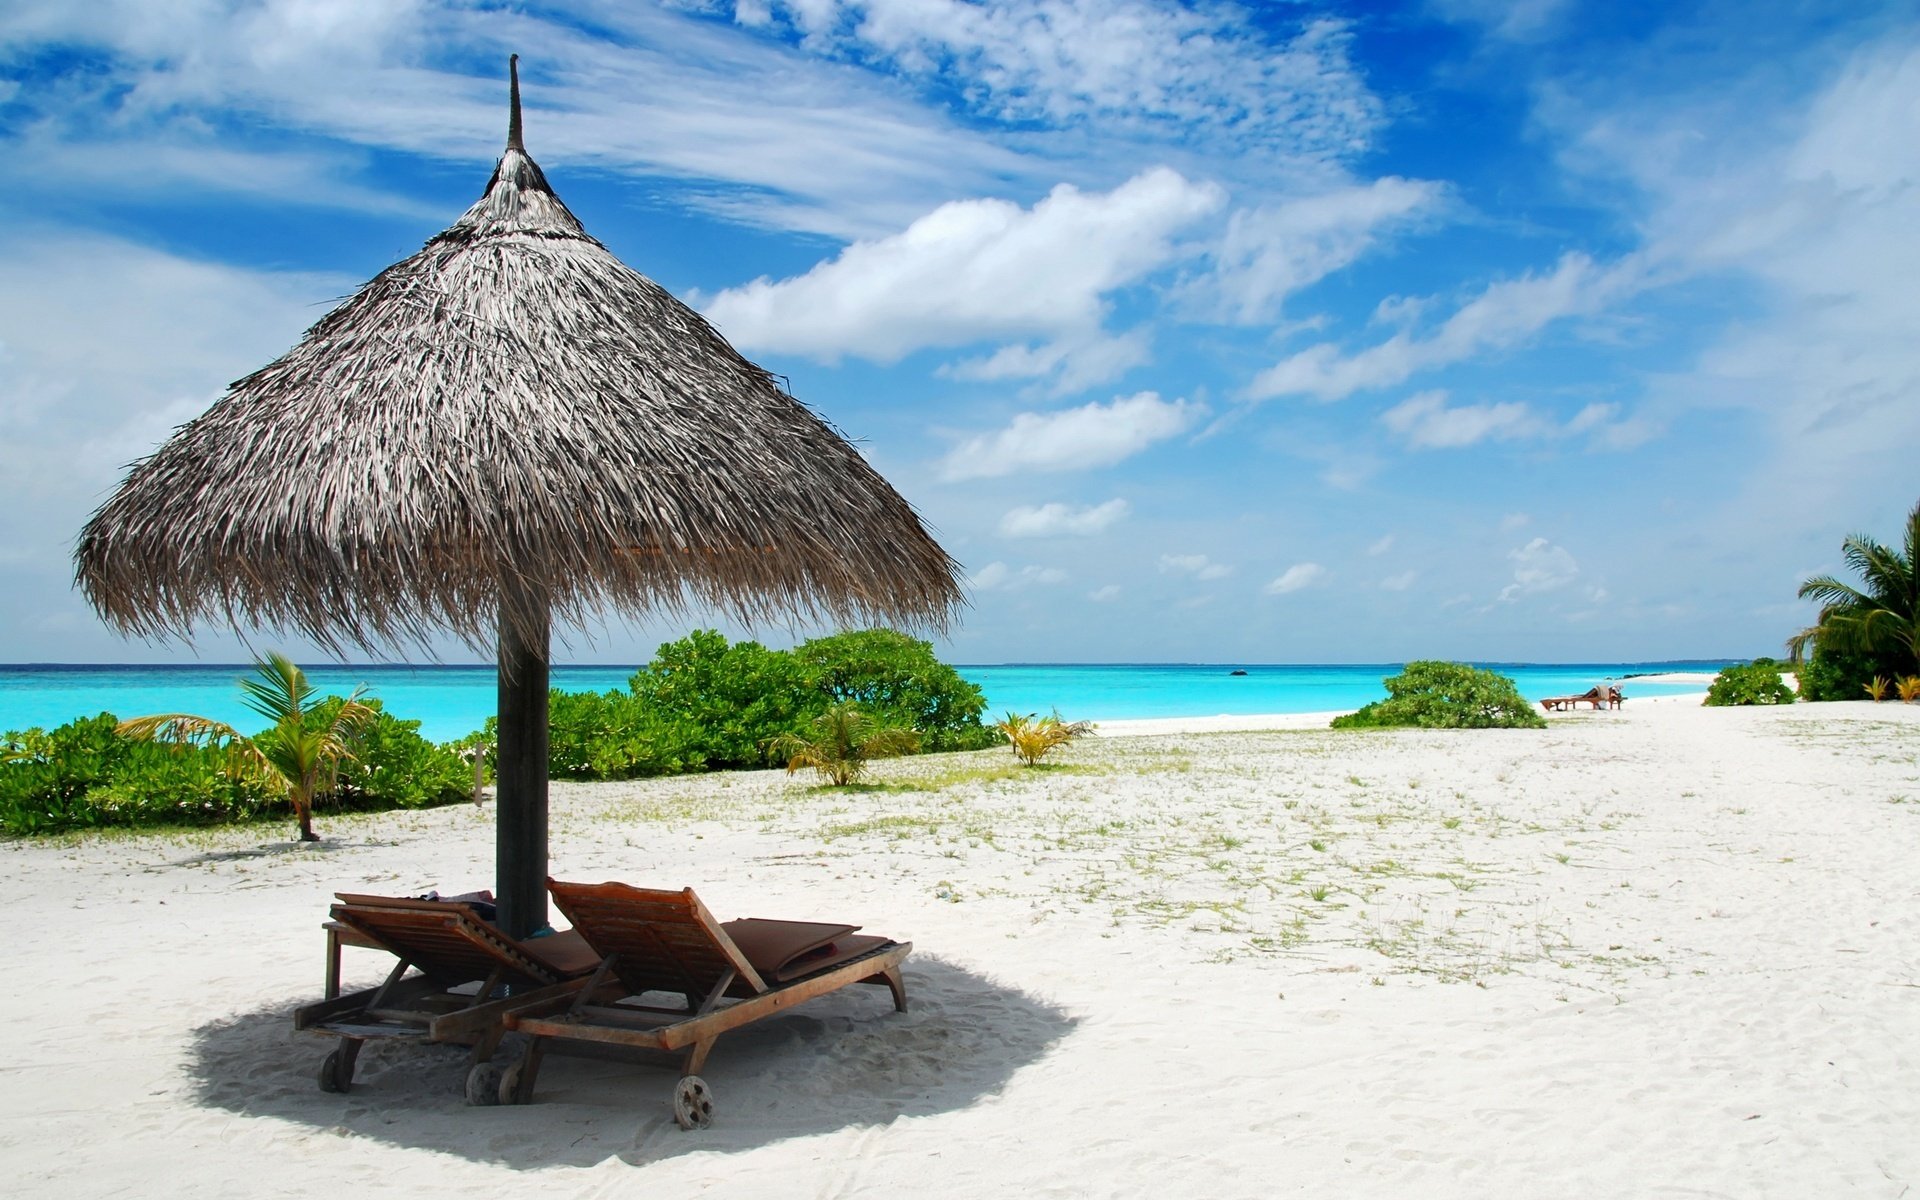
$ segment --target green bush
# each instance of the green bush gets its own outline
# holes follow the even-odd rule
[[[382,701],[366,701],[377,713],[358,736],[354,759],[340,764],[336,790],[318,806],[349,810],[433,807],[472,798],[472,769],[451,747],[434,743],[419,735],[420,721],[399,719],[385,712]],[[309,726],[323,727],[330,722],[342,701],[331,696],[317,705],[307,718]]]
[[[1765,705],[1794,703],[1795,693],[1784,681],[1777,666],[1757,660],[1753,663],[1723,667],[1710,686],[1704,704],[1710,706]]]
[[[289,810],[284,794],[230,772],[228,755],[220,749],[124,737],[113,714],[102,713],[49,730],[35,729],[5,734],[6,758],[0,762],[0,833],[15,836],[101,828],[202,825],[266,819],[284,820]],[[322,799],[320,807],[337,811],[429,806],[469,798],[472,770],[453,753],[418,736],[418,722],[399,720],[381,711],[368,728],[353,762],[342,764],[337,792]],[[332,696],[313,709],[310,720],[328,721],[341,699]]]
[[[826,703],[855,702],[881,725],[897,725],[917,731],[923,751],[982,749],[1000,744],[998,733],[980,722],[987,704],[983,692],[949,665],[939,661],[928,643],[887,628],[848,632],[810,640],[792,652]]]
[[[550,695],[549,770],[551,777],[579,779],[625,779],[696,772],[705,769],[708,762],[698,732],[690,722],[670,715],[630,692],[570,693],[555,691]],[[497,724],[490,719],[488,729],[493,733]]]
[[[1437,728],[1545,728],[1545,718],[1519,694],[1513,680],[1490,671],[1451,662],[1430,660],[1407,663],[1401,674],[1383,681],[1389,696],[1333,720],[1333,729],[1404,727]]]
[[[617,779],[766,765],[769,746],[784,737],[804,734],[814,720],[836,704],[855,703],[879,725],[913,730],[923,750],[979,749],[998,744],[998,735],[979,721],[986,702],[980,690],[934,656],[931,645],[891,630],[875,629],[816,638],[791,651],[771,650],[754,641],[730,642],[717,631],[701,630],[660,646],[653,660],[630,677],[628,693],[551,693],[549,772],[557,778]]]
[[[8,760],[0,764],[0,832],[13,835],[120,826],[203,824],[254,818],[274,808],[277,798],[256,785],[230,777],[223,752],[192,746],[175,747],[119,736],[115,716],[103,713],[46,731],[38,728],[6,734]]]
[[[774,737],[793,732],[827,705],[794,653],[770,650],[751,640],[731,644],[717,631],[697,630],[686,638],[661,645],[652,661],[633,676],[629,686],[643,707],[633,719],[637,738],[653,737],[670,730],[691,739],[687,746],[710,766],[736,768],[765,766],[765,744]]]
[[[1799,699],[1807,701],[1851,701],[1865,697],[1865,685],[1878,675],[1891,679],[1899,677],[1898,666],[1891,656],[1851,648],[1841,649],[1832,638],[1816,637],[1812,654],[1799,670]]]

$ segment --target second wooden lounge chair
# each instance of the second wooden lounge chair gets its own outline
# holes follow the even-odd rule
[[[472,1045],[474,1062],[487,1061],[505,1030],[503,1018],[518,1008],[563,1005],[585,982],[601,959],[572,931],[522,942],[508,937],[460,901],[393,898],[340,893],[330,912],[333,921],[394,954],[399,960],[379,987],[327,998],[295,1010],[294,1028],[338,1037],[338,1044],[323,1060],[318,1079],[324,1091],[345,1092],[350,1088],[360,1047],[369,1039]]]
[[[676,1122],[688,1129],[709,1125],[713,1104],[710,1090],[698,1074],[719,1035],[823,994],[860,982],[888,986],[897,1011],[905,1011],[907,1002],[900,965],[912,949],[910,944],[855,933],[857,926],[769,920],[716,921],[691,890],[657,891],[617,884],[586,885],[548,881],[555,903],[590,945],[605,956],[593,978],[566,1009],[525,1010],[507,1016],[506,1027],[532,1039],[524,1058],[500,1067],[498,1097],[504,1104],[530,1101],[542,1058],[551,1043],[580,1043],[677,1053],[680,1076],[672,1101]],[[684,1005],[661,1006],[657,993],[684,999]],[[484,1094],[484,1086],[469,1085],[469,1098]]]

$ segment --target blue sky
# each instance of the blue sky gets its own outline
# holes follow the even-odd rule
[[[505,56],[522,54],[528,148],[591,233],[694,306],[862,447],[968,569],[972,606],[941,648],[958,661],[1394,661],[1412,657],[1566,661],[1770,654],[1812,615],[1793,595],[1805,575],[1835,569],[1845,533],[1893,535],[1920,488],[1920,23],[1906,4],[1411,0],[1407,3],[1172,4],[1163,0],[586,0],[552,4],[397,0],[11,0],[0,13],[0,415],[0,661],[236,660],[247,651],[230,631],[209,630],[189,649],[125,641],[103,629],[70,586],[73,537],[132,461],[294,340],[337,300],[452,221],[479,192],[505,137]],[[620,619],[570,636],[562,661],[638,662],[687,622]],[[818,630],[761,628],[775,645]],[[315,659],[296,639],[252,638]]]

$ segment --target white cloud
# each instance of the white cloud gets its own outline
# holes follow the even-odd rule
[[[1512,402],[1484,405],[1447,406],[1447,392],[1435,390],[1418,393],[1381,415],[1382,422],[1417,448],[1461,448],[1491,438],[1504,440],[1538,435],[1544,428],[1524,404]]]
[[[1106,584],[1088,593],[1087,598],[1091,601],[1097,603],[1108,603],[1118,598],[1122,593],[1123,589],[1118,584]]]
[[[1395,542],[1395,535],[1389,533],[1376,540],[1367,547],[1366,552],[1368,556],[1377,557],[1388,552],[1393,546]]]
[[[1382,590],[1398,592],[1405,591],[1411,588],[1418,578],[1418,572],[1413,569],[1381,579],[1379,586]]]
[[[59,639],[60,653],[120,661],[126,644],[105,633],[73,588],[69,557],[75,535],[133,460],[151,453],[173,428],[202,412],[231,381],[283,352],[323,310],[317,303],[349,290],[351,283],[336,276],[251,271],[188,259],[104,237],[75,235],[31,226],[11,228],[0,244],[0,410],[7,436],[0,439],[0,560],[10,563],[0,598],[0,659],[19,661],[48,655],[29,633],[37,629],[78,630]]]
[[[1264,593],[1270,595],[1287,595],[1322,582],[1330,573],[1319,563],[1303,562],[1292,565],[1265,586]]]
[[[1065,582],[1069,577],[1065,571],[1052,567],[1028,566],[1013,568],[1000,560],[988,564],[970,576],[968,582],[971,590],[978,592],[1019,590],[1034,585],[1049,586]]]
[[[1579,575],[1579,567],[1569,552],[1541,537],[1536,537],[1524,546],[1509,552],[1508,558],[1515,564],[1512,582],[1505,586],[1499,594],[1499,600],[1510,601],[1524,595],[1556,590],[1572,582]]]
[[[1050,379],[1049,393],[1065,395],[1117,379],[1127,371],[1151,360],[1151,332],[1145,328],[1114,336],[1097,333],[1086,336],[1065,336],[1049,342],[1012,344],[1000,348],[990,355],[946,364],[936,370],[938,376],[968,381],[990,382],[1014,379]]]
[[[951,451],[942,462],[941,476],[949,481],[1006,475],[1026,471],[1070,471],[1112,465],[1191,427],[1206,414],[1206,406],[1183,398],[1168,403],[1152,392],[1143,392],[1105,404],[1095,403],[1056,413],[1021,413],[1000,432],[971,438]]]
[[[775,15],[803,36],[802,46],[822,55],[878,62],[933,84],[954,103],[985,117],[1024,124],[1097,125],[1110,136],[1181,140],[1218,152],[1275,158],[1301,165],[1346,159],[1363,149],[1382,115],[1380,107],[1346,59],[1346,27],[1333,20],[1308,20],[1290,40],[1265,36],[1235,6],[1212,3],[1172,5],[1153,0],[999,0],[991,5],[959,0],[755,0],[740,12],[743,22],[762,27]]]
[[[1502,532],[1510,532],[1524,527],[1530,523],[1531,519],[1529,514],[1516,512],[1505,514],[1501,519],[1499,526]]]
[[[1650,388],[1649,403],[1668,415],[1706,405],[1756,412],[1775,449],[1734,502],[1755,536],[1776,543],[1784,530],[1845,528],[1856,522],[1860,495],[1911,490],[1913,449],[1920,441],[1920,343],[1911,334],[1920,324],[1920,241],[1911,232],[1920,226],[1920,41],[1911,28],[1858,50],[1812,89],[1781,88],[1779,74],[1759,73],[1754,82],[1682,96],[1654,95],[1636,108],[1619,104],[1612,92],[1576,116],[1554,115],[1580,127],[1579,154],[1625,174],[1652,199],[1646,234],[1666,269],[1723,283],[1748,313],[1711,339],[1689,368],[1661,376]],[[1811,68],[1792,80],[1819,78]]]
[[[1448,405],[1446,390],[1431,390],[1418,393],[1380,415],[1382,423],[1416,449],[1459,449],[1490,440],[1549,439],[1586,434],[1596,443],[1619,447],[1635,442],[1642,431],[1642,423],[1615,421],[1619,406],[1608,403],[1589,403],[1562,425],[1537,414],[1530,406],[1519,402]]]
[[[1213,252],[1216,273],[1207,283],[1219,293],[1220,304],[1230,318],[1243,323],[1270,321],[1286,297],[1362,257],[1381,237],[1433,209],[1445,190],[1438,184],[1386,176],[1367,184],[1349,185],[1263,207],[1236,210],[1230,217],[1223,237]]]
[[[999,528],[1003,536],[1018,538],[1068,535],[1089,536],[1100,534],[1130,513],[1130,505],[1125,499],[1116,498],[1096,506],[1074,507],[1059,503],[1050,503],[1039,506],[1022,506],[1009,511],[1001,520]]]
[[[1163,574],[1180,574],[1189,575],[1200,580],[1209,581],[1226,577],[1234,572],[1232,566],[1214,562],[1205,554],[1184,555],[1162,555],[1159,560],[1159,571]]]
[[[1331,343],[1321,343],[1297,353],[1257,375],[1248,392],[1253,399],[1298,394],[1321,400],[1338,400],[1356,392],[1394,386],[1422,371],[1470,360],[1483,353],[1519,345],[1557,320],[1594,314],[1644,285],[1645,267],[1633,257],[1605,267],[1581,253],[1567,253],[1550,273],[1494,282],[1425,337],[1407,331],[1347,356]]]
[[[1134,283],[1174,258],[1173,234],[1223,203],[1221,191],[1162,167],[1145,171],[1109,193],[1088,193],[1063,183],[1029,210],[997,198],[946,202],[894,236],[855,243],[801,276],[779,281],[761,278],[713,297],[705,314],[735,342],[748,350],[800,353],[831,362],[848,354],[887,364],[919,349],[1043,337],[1067,344],[1050,360],[1044,351],[1014,351],[1011,357],[957,368],[986,374],[1031,374],[1056,368],[1078,346],[1098,346],[1109,293]]]

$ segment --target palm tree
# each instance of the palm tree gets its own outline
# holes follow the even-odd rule
[[[789,774],[808,767],[828,778],[834,786],[846,786],[859,778],[871,760],[917,751],[920,736],[912,730],[878,726],[874,720],[849,701],[834,704],[809,722],[810,736],[788,732],[769,740],[767,746],[770,757],[788,756],[787,769]]]
[[[1002,721],[991,726],[1006,738],[1015,754],[1028,766],[1034,766],[1051,750],[1092,732],[1096,726],[1090,721],[1064,722],[1057,710],[1047,717],[1035,719],[1033,714],[1022,715],[1009,711]]]
[[[1788,643],[1796,658],[1816,639],[1829,639],[1834,647],[1881,657],[1920,669],[1920,502],[1907,517],[1903,553],[1863,535],[1852,535],[1843,542],[1843,558],[1865,585],[1860,589],[1826,574],[1807,579],[1798,590],[1800,598],[1818,600],[1822,606],[1816,623]]]
[[[117,729],[124,735],[168,742],[227,746],[230,773],[253,778],[286,794],[297,818],[300,841],[319,841],[311,826],[313,797],[334,788],[340,763],[354,759],[353,744],[378,711],[362,699],[366,687],[357,688],[324,723],[309,723],[318,699],[302,670],[281,654],[270,652],[255,661],[255,676],[238,680],[247,707],[273,723],[268,730],[249,738],[229,725],[204,717],[175,713],[142,717],[122,722]]]

